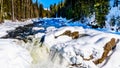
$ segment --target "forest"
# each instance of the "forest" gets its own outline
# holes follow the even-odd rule
[[[43,4],[39,4],[38,1],[38,0],[34,3],[33,4],[32,0],[0,0],[0,22],[1,22],[5,19],[10,19],[14,21],[16,20],[20,20],[20,21],[31,18],[35,18],[52,17],[61,17],[69,19],[72,19],[73,21],[80,20],[84,22],[84,18],[88,17],[94,14],[95,14],[97,24],[99,27],[103,27],[105,24],[105,20],[106,20],[105,16],[107,15],[110,8],[109,4],[109,0],[66,0],[62,1],[57,4],[55,3],[56,4],[51,4],[49,8],[46,9],[48,10],[45,10]],[[114,2],[114,6],[118,6],[118,0],[115,0]]]

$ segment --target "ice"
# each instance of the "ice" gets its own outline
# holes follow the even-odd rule
[[[33,20],[38,22],[39,25],[39,21],[43,21],[42,26],[34,27],[33,28],[34,31],[45,30],[45,32],[39,32],[32,35],[27,36],[27,38],[29,38],[32,40],[26,39],[29,41],[25,43],[23,40],[9,39],[0,39],[0,66],[3,68],[46,68],[68,68],[72,66],[73,68],[77,68],[77,66],[81,67],[90,68],[97,68],[101,67],[106,68],[118,68],[120,67],[120,63],[118,60],[120,56],[119,57],[120,47],[120,42],[118,42],[115,50],[111,50],[110,54],[107,56],[110,56],[106,58],[104,62],[99,65],[95,65],[93,62],[93,61],[98,59],[101,58],[102,55],[104,51],[104,48],[105,44],[111,40],[111,38],[115,38],[116,40],[120,38],[119,34],[108,32],[102,29],[97,29],[86,28],[88,27],[84,24],[84,25],[79,24],[79,21],[75,22],[68,23],[68,20],[60,18],[45,18],[41,19],[35,19]],[[1,37],[7,34],[7,31],[10,31],[15,29],[16,27],[25,25],[29,23],[31,21],[28,21],[28,23],[24,24],[21,22],[21,24],[18,20],[15,24],[15,22],[5,21],[7,22],[3,24],[0,24],[0,37]],[[79,32],[79,35],[86,35],[84,36],[79,36],[78,38],[74,39],[71,37],[67,35],[60,35],[63,33],[68,30],[72,31],[70,32],[75,32],[75,31]],[[45,41],[41,42],[40,41],[43,36],[44,36],[44,40]],[[40,47],[41,43],[43,43],[42,46],[41,45]],[[92,56],[94,58],[91,58],[91,54]],[[105,61],[108,61],[106,64]],[[90,20],[93,21],[93,20],[94,19]],[[58,36],[57,38],[55,37]],[[18,21],[18,25],[17,23]],[[73,67],[72,65],[73,63]]]
[[[1,52],[0,57],[0,61],[1,59],[0,64],[1,68],[30,68],[32,60],[32,59],[28,51],[24,48],[23,48],[19,45],[17,45],[14,41],[16,40],[10,39],[0,39],[0,54]]]
[[[99,31],[92,29],[85,29],[80,27],[76,27],[70,26],[72,27],[64,27],[57,29],[50,34],[49,33],[47,34],[46,35],[45,45],[49,46],[53,48],[58,49],[58,50],[62,55],[69,63],[70,64],[77,64],[81,63],[83,64],[83,68],[85,64],[85,67],[90,68],[97,68],[100,66],[95,65],[92,61],[96,60],[100,58],[101,58],[102,55],[104,50],[103,48],[108,41],[110,41],[111,38],[120,39],[119,36],[120,35],[110,34],[112,33],[107,33]],[[57,38],[58,39],[54,38],[54,37],[59,35],[65,32],[66,30],[70,30],[71,32],[78,31],[80,35],[81,34],[88,34],[88,36],[82,37],[77,38],[79,39],[74,39],[68,37],[70,36],[66,36],[64,35]],[[92,55],[93,55],[94,58],[89,61],[87,61],[83,60],[83,59],[84,58],[87,59],[89,59],[91,54]],[[82,59],[82,56],[83,56],[83,57]],[[83,63],[84,62],[86,63]]]

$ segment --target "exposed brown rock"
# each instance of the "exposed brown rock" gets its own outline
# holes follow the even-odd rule
[[[70,30],[66,30],[65,32],[57,36],[54,37],[56,38],[60,36],[65,35],[66,35],[70,37],[72,37],[72,39],[77,39],[79,36],[79,32],[78,31],[72,32]]]
[[[70,37],[72,37],[72,39],[76,39],[79,38],[79,32],[77,31],[73,32],[70,34]]]
[[[106,43],[106,44],[104,48],[104,50],[108,50],[108,51],[112,49],[112,47],[114,47],[116,45],[115,38],[112,38],[110,42]]]
[[[92,61],[96,64],[99,64],[103,62],[107,57],[109,52],[111,51],[113,47],[115,47],[117,42],[115,42],[115,38],[113,38],[107,43],[106,44],[104,48],[104,51],[101,58],[100,58],[95,61]]]
[[[70,36],[71,32],[70,30],[66,30],[65,32],[57,36],[54,37],[57,38],[60,36],[65,35]]]
[[[79,34],[79,32],[77,31],[71,32],[70,30],[66,30],[65,32],[57,36],[54,37],[56,38],[60,37],[58,36],[66,35],[70,37],[72,37],[72,39],[78,39],[79,37],[90,36],[87,34]]]
[[[61,35],[66,35],[70,36],[71,32],[72,31],[68,30],[66,31]]]

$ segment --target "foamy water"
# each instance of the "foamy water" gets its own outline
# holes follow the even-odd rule
[[[66,60],[64,59],[63,58],[57,51],[48,51],[49,49],[47,47],[43,46],[42,47],[36,48],[34,48],[31,52],[31,56],[33,57],[33,61],[32,68],[68,68],[66,67],[68,63],[64,61]]]
[[[28,41],[28,42],[24,44],[24,47],[28,49],[30,53],[33,60],[31,66],[31,68],[68,68],[66,67],[68,64],[68,62],[59,54],[60,53],[55,50],[50,50],[50,48],[43,44],[40,48],[41,43],[39,41],[41,40],[37,38],[32,38],[32,41]]]

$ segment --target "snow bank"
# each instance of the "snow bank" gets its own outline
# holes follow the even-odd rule
[[[71,30],[71,32],[76,31],[77,31],[82,34],[84,33],[84,29],[81,27],[65,27],[58,29],[58,30],[47,33],[45,39],[45,45],[48,45],[50,47],[53,45],[60,43],[62,43],[72,40],[72,38],[68,36],[61,36],[56,39],[55,36],[57,36],[61,34],[67,30]],[[48,29],[47,31],[49,31]],[[64,38],[64,39],[63,40],[63,38]]]
[[[57,50],[64,58],[68,63],[69,64],[81,64],[80,66],[88,68],[98,68],[102,66],[102,64],[98,65],[95,65],[93,62],[93,61],[98,59],[101,58],[102,55],[104,51],[103,47],[104,47],[107,42],[111,40],[111,38],[120,39],[119,36],[119,35],[112,34],[108,33],[106,33],[99,31],[91,29],[85,29],[81,27],[61,27],[63,28],[59,28],[54,31],[47,33],[46,35],[44,44],[49,48],[51,48],[51,50]],[[66,30],[70,30],[71,32],[78,31],[79,33],[79,35],[83,34],[87,34],[86,36],[79,36],[79,38],[77,39],[73,39],[70,37],[66,35],[62,35],[60,36],[59,35],[65,32]],[[112,63],[115,64],[115,66],[109,68],[115,68],[117,63],[117,65],[120,64],[120,63],[117,62],[116,63]],[[91,54],[93,57],[93,59],[90,59]],[[111,60],[107,60],[112,62],[113,59],[110,59]],[[57,36],[58,36],[60,37],[56,38],[54,37]],[[119,59],[119,58],[114,56],[113,58],[115,58],[114,57]],[[109,66],[109,63],[106,65]],[[91,60],[88,60],[89,59]]]
[[[84,26],[77,23],[79,22],[71,23],[67,23],[67,21],[59,19],[60,18],[53,19],[47,18],[43,18],[45,19],[39,19],[43,21],[42,26],[38,27],[33,27],[33,30],[36,31],[43,30],[47,30],[43,33],[39,33],[27,37],[27,43],[25,43],[22,41],[18,41],[11,39],[0,39],[0,61],[0,66],[3,68],[45,68],[71,68],[101,68],[119,68],[120,66],[120,62],[116,59],[119,59],[120,46],[120,42],[118,42],[118,43],[115,50],[111,50],[111,51],[105,61],[98,65],[95,65],[93,61],[97,60],[97,59],[101,58],[102,55],[104,51],[104,48],[105,44],[111,40],[111,38],[120,39],[120,36],[114,34],[108,33],[102,30],[103,32],[92,29],[87,28],[83,28]],[[1,24],[0,27],[0,36],[4,36],[8,30],[12,30],[16,28],[18,26],[21,24],[15,25],[17,23],[8,23],[6,24]],[[78,38],[72,38],[71,35],[67,35],[63,34],[63,33],[68,30],[72,33],[74,32],[78,32],[79,36]],[[43,36],[44,36],[44,40],[42,46],[40,41]],[[65,25],[69,25],[65,27],[62,26]],[[91,21],[93,21],[92,18]],[[56,37],[57,35],[57,39]],[[112,63],[112,67],[111,65]]]
[[[11,39],[0,39],[0,67],[3,68],[30,68],[32,60],[32,59],[28,51],[20,46],[21,45],[16,44],[15,40]]]
[[[23,22],[18,21],[14,22],[13,22],[10,20],[5,20],[4,23],[0,24],[0,37],[2,37],[8,34],[7,31],[9,31],[13,30],[17,27],[22,26],[33,23],[31,19],[27,20]]]

